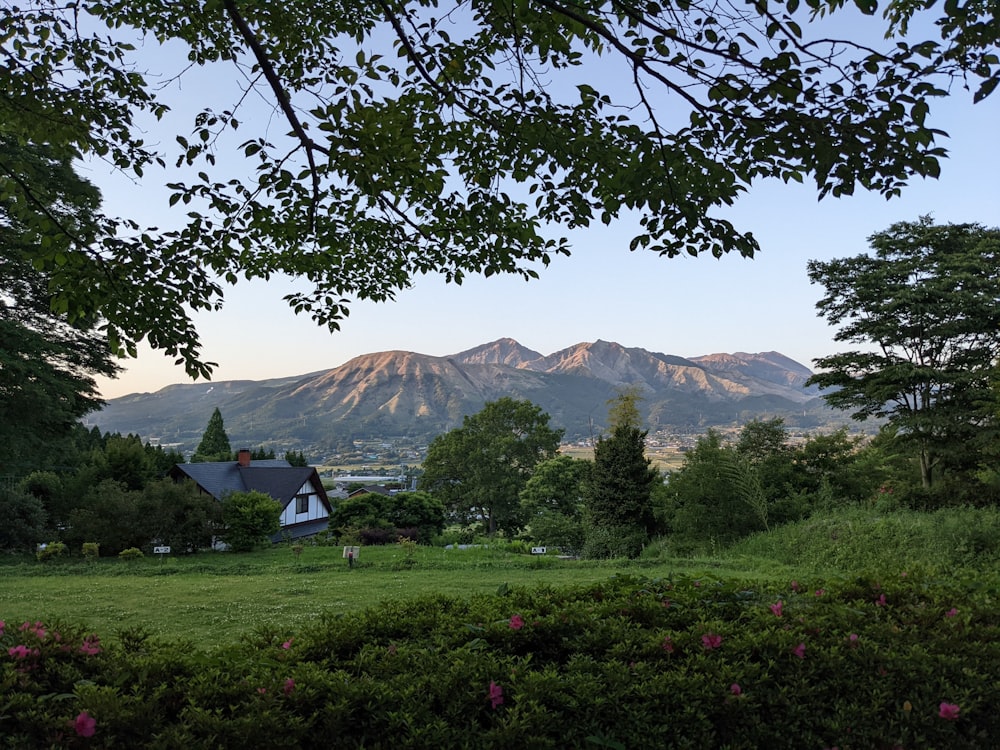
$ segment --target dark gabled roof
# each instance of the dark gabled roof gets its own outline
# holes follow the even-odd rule
[[[260,467],[255,464],[248,467],[240,467],[239,471],[246,489],[265,493],[276,499],[284,505],[296,495],[301,487],[309,480],[315,470],[311,467]]]
[[[367,485],[350,493],[347,497],[352,498],[360,496],[364,494],[379,494],[385,496],[391,496],[395,494],[394,492],[384,485]]]
[[[175,478],[190,478],[205,492],[220,500],[227,494],[233,492],[259,491],[269,495],[284,506],[296,495],[301,487],[313,477],[314,488],[329,510],[329,501],[314,467],[294,467],[282,459],[253,460],[250,466],[244,467],[235,461],[176,464],[170,474]]]

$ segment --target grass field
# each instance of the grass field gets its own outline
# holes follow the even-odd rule
[[[653,577],[694,570],[717,575],[746,576],[746,571],[707,561],[584,561],[532,556],[483,549],[451,550],[418,547],[410,562],[401,548],[394,546],[365,548],[355,568],[349,569],[338,547],[307,547],[297,560],[286,545],[244,555],[205,553],[189,557],[127,561],[106,558],[92,563],[77,559],[52,564],[8,559],[0,568],[0,621],[17,622],[41,620],[76,622],[105,636],[126,628],[140,627],[159,637],[189,640],[200,646],[230,642],[261,627],[294,630],[325,612],[343,613],[389,600],[434,593],[461,596],[495,591],[501,584],[562,586],[604,580],[617,573],[632,572]]]
[[[889,513],[849,507],[753,536],[727,549],[705,548],[700,558],[678,557],[665,540],[654,541],[639,560],[588,561],[522,554],[498,549],[447,550],[439,547],[419,547],[409,552],[397,545],[363,548],[355,568],[349,569],[339,547],[306,546],[298,559],[287,544],[247,554],[205,552],[187,557],[148,558],[130,562],[112,558],[88,562],[79,557],[41,563],[27,557],[0,557],[0,621],[64,621],[82,625],[106,637],[123,628],[139,627],[166,639],[186,639],[202,647],[230,642],[261,627],[293,632],[325,613],[346,613],[388,601],[433,594],[463,596],[496,591],[502,584],[560,586],[598,582],[622,572],[654,578],[682,574],[734,580],[787,583],[795,578],[807,585],[867,573],[891,578],[917,572],[943,580],[967,580],[1000,593],[1000,510],[959,508],[929,513],[902,510]]]

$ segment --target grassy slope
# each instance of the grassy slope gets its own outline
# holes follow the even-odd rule
[[[746,571],[730,570],[710,562],[642,561],[588,562],[531,557],[487,550],[446,551],[438,548],[419,548],[410,567],[399,547],[365,548],[356,569],[349,570],[339,548],[307,547],[298,561],[285,545],[245,555],[206,553],[188,558],[127,562],[111,559],[88,563],[81,560],[43,564],[30,561],[0,567],[0,621],[70,621],[106,635],[123,628],[141,626],[157,636],[186,639],[202,646],[233,641],[259,627],[277,627],[295,631],[325,612],[342,613],[382,602],[438,593],[458,596],[493,592],[503,583],[523,585],[543,584],[557,586],[601,581],[626,570],[649,576],[664,576],[679,570],[712,570],[714,575],[744,575]]]
[[[364,549],[357,568],[349,571],[339,548],[307,547],[298,561],[285,545],[246,555],[204,553],[190,558],[149,559],[128,563],[115,559],[45,564],[7,560],[0,568],[0,621],[73,621],[104,635],[138,625],[161,637],[187,639],[201,646],[230,642],[262,626],[297,631],[325,612],[339,613],[358,610],[374,604],[429,594],[467,595],[493,592],[502,584],[563,586],[604,580],[617,573],[628,572],[650,577],[665,577],[677,573],[786,583],[795,577],[807,586],[861,572],[896,575],[906,570],[995,581],[1000,557],[1000,511],[958,509],[929,514],[901,511],[886,513],[852,509],[823,515],[747,539],[710,560],[682,560],[669,557],[669,544],[655,545],[642,560],[595,562],[532,557],[491,550],[446,551],[438,548],[419,548],[411,565],[397,546]]]

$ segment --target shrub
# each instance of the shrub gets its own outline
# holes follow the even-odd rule
[[[270,541],[270,537],[280,530],[281,505],[270,496],[261,492],[251,491],[249,492],[233,492],[226,496],[222,504],[223,508],[222,513],[224,528],[220,538],[231,550],[238,552],[248,552],[256,546]]]
[[[993,586],[977,581],[950,583],[910,578],[786,582],[763,590],[758,583],[680,577],[670,580],[621,577],[597,584],[557,590],[505,587],[503,593],[459,599],[433,596],[318,620],[296,634],[264,630],[236,645],[205,651],[131,635],[117,648],[75,629],[32,623],[0,630],[1,677],[18,688],[8,692],[0,728],[9,747],[69,746],[84,729],[100,747],[321,747],[332,737],[362,738],[370,747],[613,747],[854,748],[935,747],[963,750],[991,746],[1000,734],[999,689],[994,667],[1000,659]]]
[[[644,530],[630,525],[625,526],[592,526],[587,529],[587,533],[582,553],[584,557],[594,559],[617,558],[634,558],[640,555],[644,546],[648,541],[648,535]]]
[[[45,538],[47,515],[42,501],[27,492],[0,486],[0,518],[4,519],[0,527],[0,550],[19,551],[30,551],[41,539]]]
[[[373,546],[379,546],[394,543],[398,537],[396,530],[392,528],[376,527],[370,528],[363,528],[359,530],[358,535],[362,545]]]
[[[46,561],[56,557],[62,557],[67,551],[67,545],[59,541],[52,541],[39,547],[36,553],[36,558],[40,561]]]
[[[100,543],[88,542],[82,545],[82,553],[85,559],[92,560],[99,557],[99,553]]]
[[[140,549],[133,547],[122,550],[118,555],[118,557],[123,560],[136,560],[144,557],[143,553]]]

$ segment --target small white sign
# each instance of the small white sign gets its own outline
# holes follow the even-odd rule
[[[541,547],[531,547],[531,554],[536,555],[545,555],[547,552],[547,548],[543,546]]]
[[[170,546],[157,546],[153,548],[154,554],[168,554],[172,551]]]

